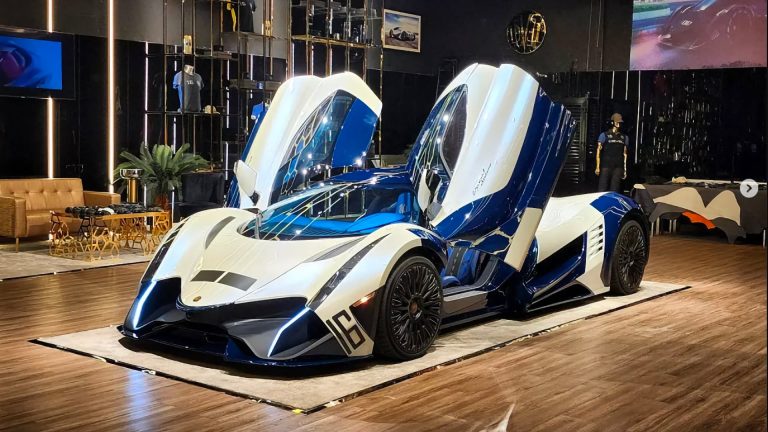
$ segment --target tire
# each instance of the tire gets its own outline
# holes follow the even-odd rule
[[[395,360],[410,360],[423,356],[432,345],[440,328],[443,297],[439,275],[433,263],[423,256],[412,256],[399,263],[391,273],[384,288],[378,318],[374,343],[374,353],[379,356]]]
[[[622,226],[617,236],[611,260],[611,292],[620,295],[627,295],[636,293],[640,285],[648,258],[648,246],[647,239],[640,224],[634,220],[628,220]]]

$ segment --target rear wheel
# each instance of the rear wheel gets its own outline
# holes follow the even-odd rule
[[[646,237],[639,223],[634,220],[628,220],[621,228],[617,237],[612,257],[611,268],[611,291],[616,294],[624,295],[636,293],[642,280],[648,256],[648,247]]]
[[[413,256],[399,263],[390,275],[383,292],[374,345],[374,352],[383,357],[398,360],[409,360],[423,356],[434,342],[440,326],[443,297],[439,276],[434,264],[423,256]]]

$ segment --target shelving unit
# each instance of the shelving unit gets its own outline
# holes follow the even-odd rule
[[[162,76],[162,87],[155,90],[162,95],[156,105],[144,110],[154,131],[152,139],[175,148],[188,141],[193,151],[210,159],[214,168],[229,173],[243,150],[251,126],[250,109],[253,104],[270,101],[281,81],[295,75],[312,74],[323,76],[349,70],[359,75],[381,93],[383,55],[379,55],[379,77],[368,77],[370,49],[380,49],[379,38],[372,35],[372,22],[380,19],[380,11],[370,8],[371,0],[308,0],[290,0],[287,5],[289,10],[279,9],[280,19],[276,22],[274,0],[257,0],[253,31],[241,28],[242,19],[238,18],[234,27],[230,17],[233,7],[238,14],[243,2],[234,0],[162,0],[163,28],[162,46],[150,46],[146,53],[148,61],[153,63],[158,76]],[[218,113],[190,112],[181,107],[171,85],[174,76],[186,64],[191,65],[203,79],[204,87],[201,92],[201,106],[211,105]],[[375,159],[381,154],[380,125],[371,157]],[[183,43],[185,34],[191,39],[185,52]],[[161,69],[156,62],[162,61]]]
[[[326,76],[344,71],[352,71],[371,84],[368,74],[369,51],[377,49],[381,51],[381,46],[376,44],[380,39],[374,36],[372,22],[381,19],[381,12],[371,7],[371,0],[290,0],[289,26],[291,34],[288,62],[288,76],[305,74],[309,75]],[[368,159],[379,160],[381,153],[381,132],[379,123],[375,137],[374,152]],[[383,56],[380,51],[379,57],[378,96],[382,97],[383,63]]]
[[[145,109],[147,117],[160,119],[160,142],[175,148],[183,143],[190,143],[193,152],[202,154],[211,160],[214,169],[229,172],[244,147],[250,124],[249,105],[255,101],[269,101],[278,84],[274,78],[275,62],[273,55],[273,42],[277,39],[272,33],[274,18],[273,0],[258,0],[261,22],[254,18],[254,27],[258,32],[241,30],[240,2],[232,0],[186,0],[169,7],[169,0],[162,0],[163,26],[163,46],[146,53],[149,62],[161,58],[163,81],[159,106]],[[184,65],[191,65],[203,79],[201,94],[201,108],[211,105],[216,112],[189,112],[178,102],[170,87],[174,75],[183,69]],[[254,54],[251,49],[256,43],[261,45],[261,57]],[[172,38],[168,30],[173,27],[179,28],[178,38]],[[236,25],[232,28],[232,8],[237,16]],[[199,25],[199,14],[208,15],[202,19],[207,25]],[[255,62],[262,61],[261,71],[257,74]],[[170,14],[168,9],[176,7],[178,13]],[[190,43],[184,48],[185,34]],[[180,22],[168,22],[172,19]]]

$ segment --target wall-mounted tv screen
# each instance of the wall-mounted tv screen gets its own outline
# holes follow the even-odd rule
[[[632,40],[629,69],[636,70],[690,69],[712,68],[766,67],[766,18],[768,9],[766,0],[633,0]]]
[[[74,81],[73,77],[72,36],[49,33],[25,32],[10,32],[0,31],[0,95],[9,96],[44,97],[67,98],[72,96]]]

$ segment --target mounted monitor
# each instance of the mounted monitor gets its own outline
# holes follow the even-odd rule
[[[647,1],[635,0],[633,4],[632,37],[630,60],[630,70],[663,70],[750,67],[766,67],[766,26],[767,0],[701,0]]]
[[[72,98],[74,94],[73,36],[57,33],[38,32],[0,28],[0,96]]]

